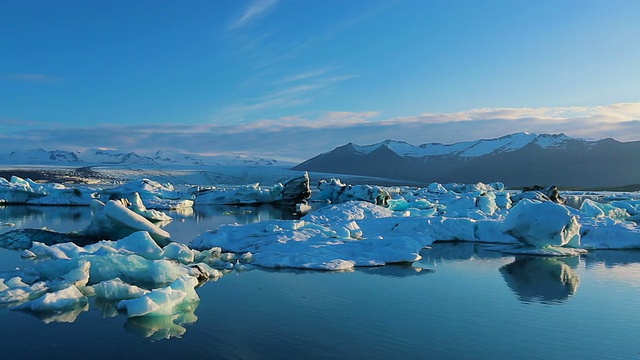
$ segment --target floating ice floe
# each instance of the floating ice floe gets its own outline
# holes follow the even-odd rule
[[[146,231],[154,241],[162,246],[168,244],[171,240],[171,235],[160,227],[171,221],[171,217],[157,210],[150,210],[146,209],[135,193],[133,203],[126,199],[110,200],[105,204],[98,200],[94,199],[91,204],[93,216],[89,225],[84,229],[78,232],[65,234],[43,229],[18,229],[0,234],[0,247],[11,249],[28,249],[35,241],[48,245],[67,242],[84,245],[96,242],[100,240],[117,240],[139,231]]]
[[[147,232],[141,231],[117,241],[102,241],[82,247],[71,243],[65,243],[48,246],[37,242],[28,250],[38,261],[29,269],[19,269],[0,274],[0,306],[35,313],[45,321],[73,321],[83,312],[88,310],[89,298],[95,298],[105,316],[113,316],[122,313],[131,318],[156,317],[160,320],[134,320],[138,331],[152,331],[148,336],[161,337],[180,336],[185,330],[181,325],[195,321],[193,312],[198,305],[199,299],[195,289],[199,284],[220,278],[224,273],[236,269],[247,270],[252,259],[251,253],[240,255],[225,253],[218,247],[201,252],[191,249],[183,244],[171,243],[161,248]]]
[[[224,205],[251,204],[272,203],[280,194],[282,188],[278,186],[272,187],[263,187],[258,183],[253,184],[234,186],[217,186],[206,188],[197,193],[196,202],[197,205]]]
[[[35,182],[29,179],[23,179],[13,175],[10,181],[0,177],[0,203],[15,204],[44,205],[60,205],[89,206],[95,198],[105,201],[125,198],[131,200],[133,204],[142,203],[149,209],[178,209],[191,208],[194,202],[191,194],[176,191],[171,184],[161,184],[148,179],[137,180],[111,189],[87,188],[82,186],[70,187],[56,183],[42,182]]]
[[[152,222],[140,213],[148,215],[140,205],[136,206],[137,212],[127,207],[128,201],[111,200],[104,204],[96,199],[92,204],[94,215],[91,222],[80,234],[89,238],[98,239],[119,239],[138,231],[146,231],[159,245],[163,246],[169,243],[171,238],[169,233]]]
[[[148,179],[142,179],[130,182],[117,187],[101,190],[100,195],[100,199],[113,199],[130,198],[134,194],[138,194],[141,201],[148,209],[170,209],[172,210],[192,207],[194,203],[191,194],[175,190],[172,184],[161,184],[155,181]]]
[[[391,189],[379,186],[365,185],[355,185],[345,184],[340,181],[340,179],[333,178],[328,181],[320,180],[317,187],[318,187],[319,193],[317,197],[317,200],[327,201],[331,203],[342,203],[355,200],[358,201],[365,201],[380,205],[387,205],[387,201],[391,198],[390,193]]]
[[[453,184],[443,185],[434,183],[425,189],[399,188],[391,190],[394,195],[388,202],[388,208],[375,205],[377,194],[374,187],[348,187],[334,179],[322,190],[326,192],[319,197],[339,201],[338,193],[352,191],[351,197],[367,198],[368,201],[351,201],[322,208],[297,220],[276,220],[246,225],[227,225],[200,235],[191,241],[192,247],[200,249],[216,246],[232,252],[251,251],[254,255],[254,264],[267,267],[287,267],[332,270],[343,270],[358,266],[377,266],[391,263],[410,262],[419,259],[420,250],[436,241],[468,241],[503,244],[492,248],[506,253],[548,256],[570,256],[584,253],[589,249],[619,249],[640,248],[640,231],[635,223],[628,221],[629,214],[612,205],[594,205],[587,201],[583,211],[543,199],[543,201],[522,198],[512,207],[509,194],[501,183],[466,185]],[[626,203],[622,206],[635,208],[635,203]]]
[[[15,204],[50,205],[88,205],[91,201],[99,196],[94,189],[83,188],[75,188],[67,187],[61,184],[53,183],[43,183],[35,182],[29,179],[23,179],[16,176],[12,176],[9,182],[0,176],[0,203]]]
[[[0,203],[43,205],[80,205],[89,206],[95,198],[104,202],[117,199],[129,199],[134,206],[139,204],[146,208],[147,212],[160,209],[176,210],[191,209],[195,202],[201,205],[257,204],[266,203],[273,203],[289,206],[298,206],[298,212],[303,209],[307,210],[306,201],[311,195],[308,172],[293,176],[282,183],[278,183],[270,187],[264,187],[257,183],[253,184],[236,186],[213,186],[199,189],[192,187],[185,191],[177,191],[171,183],[164,184],[148,179],[135,180],[116,187],[104,189],[90,189],[79,186],[71,188],[55,183],[37,183],[28,179],[22,179],[13,175],[10,182],[0,177]]]
[[[467,218],[456,218],[411,216],[406,212],[396,212],[381,206],[361,201],[353,201],[324,207],[297,220],[274,220],[241,226],[237,225],[227,225],[201,235],[192,240],[191,245],[198,250],[216,246],[232,252],[250,252],[254,254],[253,264],[269,267],[288,267],[333,270],[344,270],[359,266],[378,266],[390,263],[411,262],[420,259],[419,250],[438,240],[478,241],[516,243],[516,239],[499,231],[500,223],[494,220],[486,219],[479,221]]]
[[[235,186],[215,186],[200,189],[196,195],[196,204],[201,205],[240,205],[263,204],[278,204],[288,206],[294,206],[297,204],[306,204],[306,201],[311,195],[308,172],[304,172],[303,174],[294,176],[290,178],[282,183],[278,183],[270,187],[261,186],[259,183]]]

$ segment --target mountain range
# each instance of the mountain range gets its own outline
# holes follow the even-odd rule
[[[564,134],[535,134],[522,132],[495,138],[449,144],[431,143],[416,146],[400,141],[388,140],[370,145],[362,146],[351,143],[341,146],[296,165],[293,169],[318,172],[367,176],[406,180],[421,183],[470,183],[499,181],[510,187],[538,185],[545,186],[554,185],[570,188],[597,188],[616,187],[640,183],[640,141],[622,142],[609,138],[598,140],[589,140],[571,137]]]
[[[34,149],[22,151],[14,151],[5,156],[0,156],[0,164],[7,165],[39,165],[62,166],[76,166],[80,167],[102,165],[137,166],[143,165],[148,166],[160,165],[169,166],[173,165],[182,166],[287,166],[292,164],[272,159],[258,157],[237,155],[215,155],[209,156],[163,151],[157,151],[151,156],[140,155],[133,152],[123,152],[115,150],[93,149],[82,151],[74,151],[54,150]]]
[[[454,143],[450,144],[429,143],[416,146],[402,141],[388,140],[374,144],[362,146],[350,143],[321,154],[297,165],[287,162],[255,156],[225,155],[207,156],[166,151],[160,151],[147,155],[108,149],[93,149],[81,151],[47,150],[42,149],[15,151],[0,157],[0,165],[7,166],[39,165],[44,166],[75,167],[99,166],[200,168],[210,166],[260,166],[286,168],[293,166],[290,170],[384,178],[407,183],[426,184],[433,182],[446,183],[470,183],[499,181],[512,188],[536,185],[544,186],[555,185],[566,188],[618,188],[628,185],[640,185],[640,141],[622,142],[609,138],[598,140],[590,140],[571,137],[563,134],[546,134],[516,133],[496,138]]]

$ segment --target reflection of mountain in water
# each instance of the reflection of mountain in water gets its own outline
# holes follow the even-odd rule
[[[579,285],[579,278],[565,261],[565,259],[530,257],[517,258],[514,262],[504,266],[499,270],[510,288],[517,296],[519,300],[526,303],[539,302],[547,304],[555,304],[563,302],[576,292]]]

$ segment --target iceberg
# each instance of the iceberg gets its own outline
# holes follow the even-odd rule
[[[155,181],[145,178],[127,183],[120,186],[100,191],[100,199],[115,199],[130,198],[133,194],[137,194],[146,207],[150,209],[169,209],[171,210],[185,208],[190,208],[194,203],[191,194],[182,192],[175,189],[172,184],[161,184]]]
[[[96,302],[101,305],[105,316],[114,316],[120,311],[129,317],[156,317],[164,319],[161,323],[179,318],[176,329],[194,319],[193,313],[199,301],[196,287],[208,281],[220,278],[226,271],[247,270],[252,258],[251,254],[236,255],[222,252],[220,248],[202,252],[193,250],[184,244],[170,243],[161,248],[146,231],[139,231],[117,241],[104,240],[83,247],[70,243],[63,243],[50,245],[34,242],[29,250],[33,254],[35,262],[32,268],[12,271],[12,277],[0,277],[0,305],[16,310],[28,311],[34,313],[45,322],[61,321],[66,322],[74,321],[83,312],[88,310],[89,298],[96,298]],[[170,332],[170,336],[179,336],[174,332]],[[156,332],[163,332],[159,327]],[[141,320],[139,324],[148,323]]]
[[[190,277],[182,277],[177,279],[167,287],[155,289],[137,298],[123,300],[118,303],[117,308],[126,312],[128,317],[151,316],[162,316],[171,315],[179,311],[181,307],[188,307],[190,303],[199,302],[200,299],[194,289],[198,283],[197,279]]]
[[[161,216],[157,220],[167,220],[158,212],[145,209],[157,209],[174,210],[191,208],[194,204],[193,195],[175,190],[171,184],[161,184],[148,179],[133,181],[114,188],[106,189],[84,187],[78,185],[71,187],[56,183],[42,182],[35,182],[30,179],[23,179],[13,175],[10,181],[0,177],[0,203],[13,204],[46,205],[90,206],[95,199],[106,199],[105,201],[116,199],[129,199],[132,204],[131,208],[139,207],[143,208],[144,216],[149,217]]]
[[[115,279],[106,280],[91,286],[92,289],[96,297],[111,301],[115,301],[127,299],[137,298],[149,293],[149,290],[143,289],[137,286],[126,283],[118,277],[114,278]]]
[[[311,196],[311,190],[309,186],[309,177],[307,171],[301,175],[297,175],[290,178],[283,183],[278,183],[270,187],[266,187],[262,186],[258,183],[236,186],[216,186],[199,189],[196,195],[196,205],[237,205],[266,204],[271,203],[286,206],[294,206],[298,204],[306,204],[306,200]]]
[[[535,202],[528,199],[522,199],[510,210],[503,223],[503,231],[513,236],[525,244],[540,248],[551,246],[564,246],[569,244],[576,248],[580,245],[580,227],[577,216],[573,215],[566,207],[550,201],[539,202]]]
[[[98,193],[91,189],[79,187],[68,187],[61,184],[53,183],[41,183],[35,182],[30,179],[23,179],[16,176],[12,176],[9,182],[4,178],[0,177],[0,203],[13,204],[54,205],[69,205],[74,206],[81,205],[86,206],[90,204],[92,200],[98,197]]]
[[[363,185],[351,185],[343,183],[338,179],[333,178],[328,181],[324,180],[320,180],[317,186],[319,190],[318,200],[327,201],[331,203],[341,203],[354,200],[370,202],[379,205],[387,205],[387,203],[391,198],[389,191],[391,190],[379,186]]]
[[[503,233],[496,237],[500,223],[493,220],[478,221],[467,218],[457,218],[408,216],[407,212],[395,212],[387,208],[364,201],[352,201],[345,203],[324,207],[297,220],[275,220],[245,225],[225,225],[216,230],[204,233],[191,241],[191,246],[196,249],[219,247],[230,252],[252,252],[253,264],[268,267],[285,267],[327,270],[346,270],[358,266],[379,266],[392,263],[412,262],[420,259],[419,251],[437,240],[517,243],[516,239]]]
[[[464,185],[460,184],[432,184],[425,189],[405,187],[389,188],[393,196],[385,206],[376,205],[375,187],[359,186],[347,186],[335,178],[328,182],[320,182],[321,188],[320,199],[339,203],[324,207],[297,220],[275,220],[241,226],[232,224],[202,234],[191,241],[192,248],[203,250],[217,246],[228,252],[253,252],[253,264],[266,267],[285,267],[330,270],[345,270],[360,266],[365,267],[416,261],[421,249],[437,241],[463,241],[496,244],[490,250],[513,254],[528,254],[550,256],[573,256],[585,253],[587,249],[610,248],[640,248],[637,224],[625,220],[624,212],[614,209],[612,205],[593,205],[593,209],[607,208],[608,212],[587,211],[588,200],[582,211],[553,201],[547,196],[539,199],[519,198],[513,207],[510,194],[501,183]],[[367,198],[363,200],[340,201],[354,197]]]
[[[197,193],[196,200],[196,205],[229,205],[250,204],[273,203],[281,192],[281,188],[277,187],[271,188],[263,187],[258,183],[245,185],[222,187],[221,186],[202,189]]]
[[[16,310],[45,311],[60,311],[73,309],[84,306],[89,301],[76,286],[72,285],[54,292],[49,292],[36,299],[24,303],[14,308]]]
[[[153,223],[143,216],[126,207],[127,202],[123,201],[111,200],[104,204],[95,199],[91,207],[94,209],[94,216],[91,223],[83,230],[80,233],[84,236],[97,239],[119,239],[138,231],[146,231],[161,246],[168,244],[171,240],[170,234]]]

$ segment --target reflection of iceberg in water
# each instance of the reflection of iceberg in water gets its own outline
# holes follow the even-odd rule
[[[518,258],[512,263],[505,265],[499,270],[510,288],[518,297],[519,300],[526,303],[539,302],[547,304],[561,303],[576,292],[579,285],[579,278],[574,272],[564,259],[529,257]]]
[[[422,268],[418,267],[414,267],[411,265],[394,264],[390,264],[385,266],[371,267],[364,267],[357,269],[361,272],[368,274],[390,277],[399,278],[403,278],[411,276],[420,275],[424,275],[428,274],[433,273],[433,269]]]
[[[607,267],[626,266],[624,265],[636,264],[640,263],[640,250],[594,250],[596,251],[591,251],[583,256],[587,268],[600,265],[601,264]]]
[[[86,302],[83,306],[74,308],[69,310],[61,311],[44,311],[40,312],[36,311],[26,311],[37,318],[46,324],[57,322],[60,323],[72,323],[76,321],[78,317],[81,313],[89,310],[89,306]]]
[[[499,252],[487,250],[487,244],[472,242],[434,242],[430,247],[430,248],[422,250],[420,254],[422,258],[419,263],[425,263],[432,266],[436,263],[446,261],[477,259],[493,259],[505,257],[505,255]]]
[[[180,313],[164,316],[145,316],[128,318],[127,322],[124,325],[124,329],[129,332],[139,335],[152,341],[156,341],[173,338],[179,338],[186,333],[186,328],[182,325],[187,325],[195,323],[198,319],[194,312],[200,302],[194,302],[189,306],[185,307],[185,311]]]

